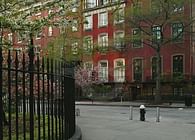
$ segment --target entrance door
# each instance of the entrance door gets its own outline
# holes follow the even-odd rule
[[[140,95],[141,93],[141,88],[133,87],[132,88],[132,98],[133,102],[135,100],[137,100],[137,95]]]

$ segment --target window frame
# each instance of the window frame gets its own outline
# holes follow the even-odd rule
[[[143,71],[144,73],[143,64],[143,58],[139,57],[137,57],[132,59],[134,60],[132,61],[133,63],[132,67],[133,66],[132,68],[133,70],[133,74],[132,72],[133,76],[132,76],[134,81],[136,81],[141,82],[143,79]],[[140,72],[136,72],[135,74],[135,61],[137,60],[141,60],[141,68],[140,66],[141,70]],[[140,73],[140,77],[139,75],[140,79],[136,79],[135,77],[139,77],[134,75],[138,74]]]
[[[108,25],[108,12],[106,11],[102,12],[101,11],[98,15],[98,27],[100,27],[98,28],[105,27]]]
[[[157,61],[157,58],[156,56],[152,56],[151,59],[151,77],[154,81],[156,78],[156,76],[155,75],[157,75],[156,67],[156,62],[154,62],[155,66],[153,65],[153,61],[155,57],[156,59],[155,61]],[[162,75],[163,72],[163,57],[161,57],[160,64],[161,62],[160,67],[160,71]],[[153,68],[155,67],[155,72],[156,74],[154,75],[153,69],[154,70]]]
[[[78,53],[78,42],[73,42],[71,45],[71,51],[73,55],[77,55]]]
[[[108,33],[102,33],[98,35],[98,43],[99,49],[100,47],[102,51],[103,50],[104,52],[104,50],[108,50],[109,43],[107,42],[109,42]],[[101,38],[103,37],[107,38],[106,39],[105,43],[103,40],[103,43]],[[101,45],[100,46],[100,44],[101,44]]]
[[[97,0],[85,0],[84,3],[84,9],[88,9],[93,8],[97,6]]]
[[[99,80],[104,82],[108,82],[108,73],[109,65],[108,60],[100,60],[98,63],[98,78]],[[102,67],[101,64],[102,63],[106,63],[106,67]],[[103,73],[102,71],[103,69]]]
[[[119,24],[124,22],[125,20],[125,12],[124,7],[122,7],[118,9],[114,15],[114,24]],[[122,15],[122,18],[119,17]]]
[[[114,59],[113,63],[114,61],[114,81],[117,82],[125,82],[125,73],[126,69],[125,58],[116,58],[118,59]],[[121,66],[117,66],[117,62],[120,62],[118,61],[122,62],[123,65]]]
[[[152,44],[157,44],[163,41],[163,35],[162,37],[163,30],[162,26],[158,25],[153,25],[152,28]],[[158,38],[159,36],[159,40]]]
[[[185,60],[183,59],[185,59],[183,54],[174,54],[176,55],[172,55],[172,73],[173,77],[181,76],[181,75],[185,73],[185,68],[184,70],[185,66],[185,63],[184,65]],[[176,64],[173,64],[177,62],[174,62],[174,57],[182,57],[182,66],[179,66],[182,68],[176,68],[180,70],[176,70],[175,66],[174,65]],[[177,63],[179,63],[178,61]]]
[[[139,28],[132,28],[132,48],[142,48],[143,46],[142,32],[141,31]],[[138,31],[139,33],[138,34],[134,34],[135,29],[136,30],[140,30]],[[134,40],[134,36],[135,38],[139,38],[135,40],[137,41]],[[138,43],[140,44],[137,44]]]
[[[173,42],[182,42],[184,40],[184,36],[183,32],[184,28],[183,27],[184,27],[182,22],[175,22],[177,23],[173,23],[171,24],[171,28],[172,30],[171,35],[173,39]],[[182,29],[181,37],[178,36],[180,33],[180,31],[178,30]],[[182,27],[181,28],[178,27],[179,23]],[[178,34],[176,35],[177,37],[178,38],[173,37],[176,36],[173,34]],[[175,25],[178,25],[176,27],[172,27]],[[176,30],[176,32],[173,31]]]
[[[84,48],[85,52],[89,52],[88,53],[92,51],[93,49],[93,36],[85,36],[83,42],[83,50]],[[90,40],[90,44],[89,42]]]
[[[114,33],[114,47],[117,49],[124,48],[125,42],[124,38],[125,40],[125,32],[123,31],[117,31],[115,32]],[[116,34],[120,34],[124,37],[122,37],[119,35],[120,37],[119,38],[117,37],[118,35]]]
[[[93,26],[93,16],[91,15],[87,15],[83,18],[85,18],[85,21],[88,22],[83,24],[84,26],[84,28],[83,26],[84,30],[92,30]],[[89,20],[88,21],[88,19],[89,19]]]

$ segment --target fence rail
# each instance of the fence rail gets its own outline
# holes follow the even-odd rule
[[[41,58],[38,56],[34,56],[33,53],[27,55],[16,52],[7,51],[0,54],[0,123],[0,140],[67,140],[74,134],[75,130],[75,118],[74,87],[73,66],[64,62],[46,58]]]

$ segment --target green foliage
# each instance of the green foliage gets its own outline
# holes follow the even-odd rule
[[[45,26],[49,25],[62,26],[64,25],[64,18],[69,10],[71,9],[73,5],[73,1],[69,0],[68,1],[58,0],[42,0],[37,3],[28,4],[28,6],[26,6],[24,1],[22,0],[3,0],[0,4],[0,28],[2,29],[11,30],[12,32],[25,31],[29,32],[34,34],[40,30]],[[51,9],[55,8],[59,9],[50,15],[46,17],[42,17],[34,20],[32,20],[32,16],[42,11]],[[58,16],[58,21],[52,19],[56,16]]]

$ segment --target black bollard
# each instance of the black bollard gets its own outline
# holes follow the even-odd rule
[[[145,110],[145,106],[144,105],[140,105],[140,121],[145,121],[145,115],[146,111]]]

